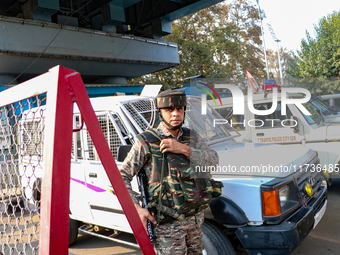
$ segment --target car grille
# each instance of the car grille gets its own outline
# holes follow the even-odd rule
[[[308,183],[312,186],[314,193],[319,190],[320,187],[324,178],[323,179],[323,174],[321,169],[316,169],[316,166],[320,166],[320,162],[317,156],[308,164],[305,164],[303,167],[298,170],[298,174],[296,177],[298,188],[303,202],[307,203],[311,198],[311,197],[306,194],[305,191],[304,187],[306,183]]]

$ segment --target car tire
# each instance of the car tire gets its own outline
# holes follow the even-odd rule
[[[204,254],[211,255],[236,255],[236,254],[232,245],[228,238],[222,231],[222,230],[215,225],[209,222],[205,221],[202,225],[203,236]]]
[[[69,245],[73,244],[76,240],[78,235],[78,221],[74,220],[70,218],[69,219]]]

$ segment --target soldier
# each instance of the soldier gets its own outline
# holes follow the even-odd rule
[[[209,147],[195,131],[182,127],[184,121],[186,106],[186,94],[176,91],[165,91],[156,96],[156,105],[159,110],[159,115],[161,122],[157,128],[148,130],[138,136],[138,140],[134,145],[125,160],[120,170],[122,176],[145,228],[148,220],[157,225],[155,231],[157,236],[154,246],[157,254],[202,254],[203,246],[201,226],[204,220],[203,210],[207,207],[212,198],[220,194],[222,184],[210,179],[210,174],[205,173],[201,176],[195,172],[195,166],[216,166],[218,159],[217,153]],[[138,200],[131,187],[131,180],[143,167],[148,178],[147,192],[149,196],[148,208],[152,210],[152,214],[146,209],[141,207]]]

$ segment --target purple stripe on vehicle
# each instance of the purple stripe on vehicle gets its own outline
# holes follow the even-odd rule
[[[71,178],[71,180],[72,180],[88,187],[88,188],[93,190],[97,192],[105,192],[106,190],[96,186],[86,183],[83,181],[77,179]]]

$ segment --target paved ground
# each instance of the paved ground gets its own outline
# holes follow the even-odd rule
[[[328,204],[326,212],[323,218],[318,225],[303,242],[291,255],[336,255],[340,254],[340,186],[340,179],[334,179],[332,185],[329,189],[328,198]],[[118,254],[125,255],[138,255],[142,254],[140,250],[136,248],[133,248],[110,241],[87,235],[79,235],[79,238],[75,244],[70,247],[69,251],[69,255],[114,255]],[[126,235],[121,237],[133,240],[133,235]]]
[[[69,251],[69,255],[114,255],[118,254],[123,255],[142,255],[140,249],[121,244],[108,240],[91,236],[86,234],[80,234],[78,237],[77,242],[70,246]],[[130,241],[134,241],[133,235],[124,234],[120,234],[119,238]]]

